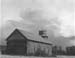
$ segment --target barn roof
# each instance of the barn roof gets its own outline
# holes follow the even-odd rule
[[[49,41],[44,39],[40,36],[39,37],[38,33],[34,33],[36,34],[23,30],[19,29],[15,29],[12,33],[13,35],[13,32],[18,31],[22,36],[27,37],[27,39],[31,41],[43,43],[52,45],[53,44]],[[7,41],[11,35],[6,39]]]

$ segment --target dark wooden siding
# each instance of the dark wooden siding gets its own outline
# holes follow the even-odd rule
[[[16,30],[8,37],[7,44],[7,53],[9,54],[13,54],[17,55],[15,54],[21,55],[25,55],[26,54],[27,46],[27,39],[26,41],[27,38],[22,35],[18,30]]]

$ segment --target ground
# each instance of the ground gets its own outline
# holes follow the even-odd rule
[[[22,56],[11,56],[5,55],[1,55],[0,58],[57,58],[55,57],[39,57],[27,56],[28,57]]]
[[[75,56],[63,56],[51,57],[36,57],[30,56],[32,57],[26,56],[28,57],[22,56],[14,56],[4,55],[0,55],[0,58],[75,58]]]
[[[17,56],[5,55],[1,55],[1,51],[0,53],[0,58],[75,58],[75,56],[63,56],[51,57],[39,57],[27,56],[28,57],[24,56]]]

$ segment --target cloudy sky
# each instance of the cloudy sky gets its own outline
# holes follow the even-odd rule
[[[53,42],[53,43],[57,43],[57,44],[61,43],[61,45],[68,44],[73,44],[75,45],[74,37],[71,36],[75,36],[75,13],[74,11],[75,7],[75,3],[74,5],[75,1],[73,0],[2,0],[1,3],[1,11],[2,9],[0,16],[0,28],[1,36],[0,34],[1,41],[5,39],[3,38],[5,38],[16,28],[22,29],[30,32],[36,31],[34,33],[37,31],[38,33],[38,30],[43,29],[47,30],[47,34],[49,35],[49,40]],[[53,37],[50,36],[53,35]],[[51,38],[53,39],[50,39]]]

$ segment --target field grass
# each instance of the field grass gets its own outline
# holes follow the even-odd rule
[[[51,57],[39,57],[27,56],[16,56],[4,55],[0,55],[0,58],[75,58],[75,56],[63,56]]]
[[[75,56],[57,56],[57,58],[75,58]]]
[[[28,56],[12,56],[4,55],[0,55],[0,58],[57,58],[55,57],[40,57]]]

